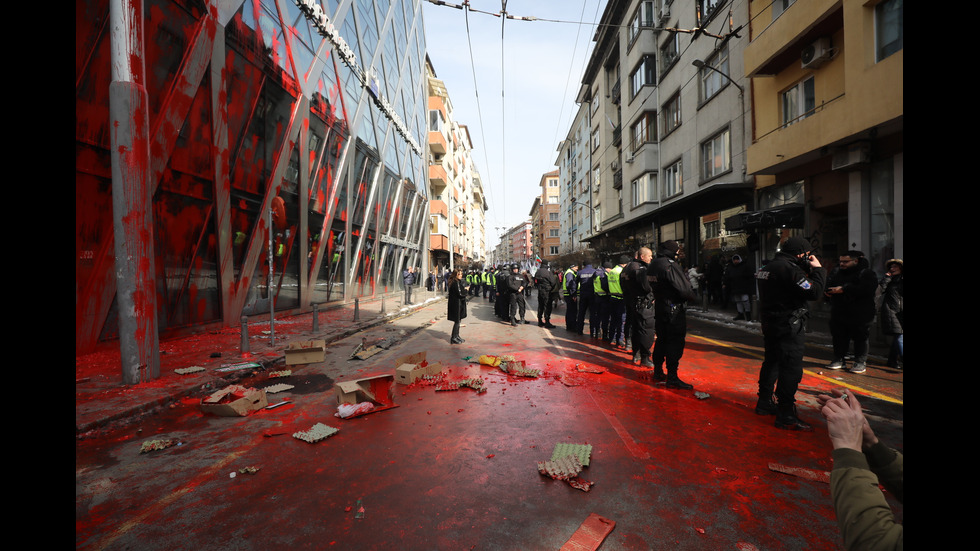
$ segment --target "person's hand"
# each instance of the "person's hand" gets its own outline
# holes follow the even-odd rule
[[[859,402],[853,393],[839,389],[834,389],[831,396],[824,394],[818,396],[818,401],[821,405],[821,414],[826,418],[828,425],[828,434],[835,449],[846,448],[862,451],[877,442],[876,438],[863,413]]]
[[[813,255],[809,255],[807,259],[809,263],[809,265],[813,268],[817,268],[821,267],[821,264],[817,256]]]
[[[842,286],[838,286],[834,287],[831,287],[826,290],[826,294],[830,295],[831,294],[839,294],[843,293],[843,291]]]

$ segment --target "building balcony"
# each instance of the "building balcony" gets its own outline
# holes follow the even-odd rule
[[[430,249],[434,251],[439,251],[448,252],[449,248],[448,237],[444,235],[436,234],[430,234]]]
[[[751,37],[751,41],[745,48],[744,58],[746,75],[750,77],[775,75],[793,63],[800,64],[801,49],[821,36],[830,35],[843,27],[843,9],[839,0],[809,0],[805,2],[797,2],[791,5],[767,26]],[[753,13],[752,18],[763,21],[771,16],[772,6],[770,5],[758,13]]]
[[[445,202],[441,200],[435,199],[430,201],[430,214],[437,214],[441,215],[446,218],[448,218],[448,208]]]
[[[441,132],[433,131],[429,131],[428,136],[429,148],[432,153],[442,155],[446,154],[447,150],[447,143],[444,136]]]
[[[430,185],[434,187],[445,186],[450,182],[446,170],[441,165],[435,164],[429,164],[429,175]]]

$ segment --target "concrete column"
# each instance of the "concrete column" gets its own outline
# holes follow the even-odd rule
[[[123,384],[135,384],[157,378],[160,374],[156,298],[151,186],[149,181],[150,165],[149,142],[148,95],[145,87],[143,45],[143,0],[110,0],[111,78],[109,89],[110,112],[113,221],[122,376]]]

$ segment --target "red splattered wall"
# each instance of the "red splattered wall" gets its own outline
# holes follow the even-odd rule
[[[348,69],[325,47],[317,64],[313,55],[321,40],[291,2],[282,3],[284,13],[252,0],[243,1],[225,27],[219,27],[216,3],[185,0],[146,0],[144,12],[145,84],[148,93],[151,148],[149,183],[152,187],[158,324],[161,333],[215,323],[236,324],[241,315],[287,309],[376,292],[377,276],[388,278],[397,268],[381,269],[378,238],[382,230],[406,239],[405,203],[418,195],[399,194],[382,171],[377,136],[372,136],[363,156],[354,161],[349,115],[361,92]],[[111,81],[107,0],[81,0],[76,3],[76,352],[88,351],[116,334],[108,90]],[[270,229],[264,217],[274,203],[280,215]],[[317,81],[308,100],[302,93],[304,78]],[[347,272],[356,279],[357,289],[346,290]],[[394,263],[403,261],[404,254],[385,254]],[[273,280],[268,279],[271,236]],[[350,194],[342,183],[351,180]],[[300,212],[307,211],[305,228]]]

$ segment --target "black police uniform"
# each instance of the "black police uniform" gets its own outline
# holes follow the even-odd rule
[[[759,270],[756,275],[759,294],[760,317],[764,339],[764,356],[759,375],[759,397],[755,412],[760,415],[777,414],[775,425],[779,428],[794,430],[813,430],[809,425],[799,420],[796,413],[795,397],[802,375],[806,322],[809,316],[807,302],[822,297],[826,281],[826,272],[822,267],[809,269],[809,275],[804,269],[810,266],[805,260],[800,261],[796,255],[810,250],[810,244],[799,238],[790,238],[782,247],[782,251],[776,254],[773,260]],[[773,402],[773,386],[777,402]]]
[[[537,315],[538,325],[551,328],[555,326],[551,325],[550,319],[552,312],[552,294],[557,286],[557,279],[547,264],[543,264],[534,274],[535,286],[538,290],[537,299]]]
[[[509,306],[509,319],[512,325],[517,325],[518,315],[522,323],[527,323],[526,318],[526,300],[523,291],[523,287],[527,284],[524,276],[516,271],[520,268],[515,264],[511,268],[512,272],[507,278],[507,282]]]
[[[686,333],[686,302],[697,299],[688,279],[674,259],[678,249],[668,245],[659,247],[657,257],[650,264],[648,271],[655,280],[653,287],[655,299],[655,328],[657,337],[654,345],[652,361],[655,365],[654,378],[658,380],[666,379],[668,388],[692,389],[691,385],[679,379],[678,374],[679,362],[684,352]],[[666,377],[662,369],[666,361]]]

